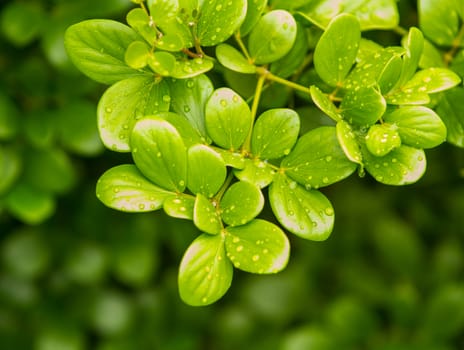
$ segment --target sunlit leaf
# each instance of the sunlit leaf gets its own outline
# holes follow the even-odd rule
[[[290,50],[295,42],[297,29],[296,22],[292,15],[288,12],[284,10],[273,10],[262,16],[252,30],[249,36],[248,47],[250,55],[256,64],[263,64],[275,61],[286,55]]]
[[[378,120],[379,120],[386,110],[386,102],[380,91],[376,87],[372,86],[370,87],[361,87],[358,89],[354,89],[348,90],[340,105],[340,112],[346,121],[352,124],[362,126],[374,124]]]
[[[193,220],[194,218],[195,197],[190,195],[182,194],[177,194],[177,195],[170,197],[165,200],[163,204],[163,208],[167,215],[176,218],[182,219]]]
[[[141,118],[145,116],[155,114],[159,111],[165,111],[169,110],[170,102],[169,89],[164,81],[157,82],[151,77],[134,77],[116,83],[106,90],[99,101],[97,113],[100,136],[105,146],[113,151],[126,152],[130,151],[130,136],[135,123]]]
[[[394,124],[397,128],[398,133],[401,138],[402,143],[417,148],[433,148],[445,141],[447,131],[445,125],[439,116],[432,110],[426,107],[420,106],[406,106],[395,110],[391,113],[385,115],[384,121],[388,123]]]
[[[334,210],[329,200],[320,192],[316,190],[307,190],[283,174],[278,174],[270,187],[269,194],[270,203],[274,214],[283,227],[293,233],[305,239],[320,241],[327,239],[332,231],[334,223]]]
[[[310,88],[311,98],[315,105],[323,112],[335,120],[340,120],[341,116],[337,108],[326,94],[324,94],[317,86],[313,85]]]
[[[365,138],[366,146],[369,152],[378,157],[384,156],[400,146],[401,146],[402,140],[398,131],[398,128],[395,124],[384,123],[380,124],[376,124],[371,126]]]
[[[352,15],[346,14],[342,14],[333,19],[319,40],[314,52],[314,65],[317,72],[324,82],[332,86],[336,86],[342,82],[348,74],[352,67],[356,58],[361,37],[361,33],[358,19]]]
[[[232,263],[227,259],[225,251],[223,237],[220,235],[201,234],[196,240],[194,240],[185,253],[180,264],[178,280],[179,292],[181,299],[186,303],[193,306],[201,306],[213,303],[222,297],[230,287],[232,281],[233,271]]]
[[[421,178],[425,171],[426,167],[426,162],[424,150],[410,147],[411,146],[402,145],[382,157],[377,157],[371,154],[367,149],[363,149],[364,164],[366,169],[378,182],[389,185],[404,185],[416,182]]]
[[[343,120],[342,120],[337,123],[336,127],[337,137],[341,147],[343,150],[347,158],[351,161],[362,165],[362,154],[354,132],[350,124]]]
[[[193,126],[206,141],[207,139],[205,121],[205,108],[206,102],[213,92],[214,88],[212,83],[206,75],[200,75],[194,78],[179,80],[168,80],[171,94],[171,109],[180,115],[185,116]]]
[[[240,35],[243,37],[247,35],[253,28],[259,20],[267,6],[268,0],[256,0],[254,1],[247,1],[247,7],[246,16],[243,23],[240,27]]]
[[[161,187],[168,190],[183,192],[186,186],[187,176],[187,150],[178,131],[168,122],[160,118],[146,118],[137,122],[132,132],[131,139],[132,156],[137,167],[143,175]]]
[[[336,128],[327,126],[314,129],[299,138],[296,145],[290,154],[284,158],[281,164],[281,168],[292,179],[308,188],[317,188],[329,185],[342,180],[352,174],[356,168],[356,164],[350,161],[346,156],[338,141],[336,133]]]
[[[237,30],[245,19],[247,8],[247,0],[232,0],[225,2],[221,0],[211,0],[202,2],[200,16],[196,29],[198,40],[202,46],[213,46],[225,41]]]
[[[197,195],[199,193],[209,198],[213,197],[220,189],[226,179],[227,173],[225,162],[219,154],[211,148],[205,145],[197,144],[188,149],[188,177],[187,185],[190,191]]]
[[[221,44],[216,47],[216,56],[218,60],[221,64],[227,68],[240,73],[248,74],[252,74],[256,72],[256,68],[253,64],[249,63],[247,59],[237,49],[230,45],[226,44]]]
[[[240,148],[248,134],[251,127],[251,114],[249,106],[246,103],[239,95],[229,88],[220,88],[215,91],[207,102],[206,107],[206,126],[208,134],[217,145],[225,149],[236,150]]]
[[[271,109],[264,112],[257,119],[252,132],[251,149],[253,155],[262,159],[275,159],[289,154],[297,140],[300,128],[300,120],[298,115],[294,110],[285,108],[279,109]]]
[[[194,212],[193,220],[196,227],[203,232],[211,234],[219,234],[222,228],[222,224],[220,216],[217,209],[209,199],[199,193],[196,197],[195,201]]]
[[[228,227],[227,230],[225,244],[228,257],[235,267],[241,270],[253,273],[264,274],[276,273],[282,270],[286,267],[290,253],[290,245],[287,237],[283,231],[276,225],[264,220],[256,219],[245,225],[236,227]]]
[[[266,161],[259,159],[244,159],[243,165],[241,169],[234,170],[234,175],[239,179],[251,183],[260,188],[264,188],[271,183],[276,172],[275,167],[274,167]]]
[[[93,80],[106,84],[112,84],[118,81],[132,77],[146,74],[128,66],[125,62],[124,58],[127,47],[134,41],[139,39],[138,35],[129,27],[119,22],[108,20],[93,19],[80,22],[69,27],[66,32],[65,39],[65,46],[69,56],[76,67]]]
[[[424,32],[425,36],[440,46],[452,46],[459,30],[459,20],[457,8],[455,6],[455,0],[443,0],[439,1],[429,0],[418,0],[418,11],[420,28]]]
[[[114,167],[106,171],[100,178],[97,183],[96,190],[97,198],[107,206],[118,210],[130,212],[146,212],[160,209],[167,198],[172,197],[174,193],[165,190],[155,185],[142,175],[135,165],[129,164],[125,164]]]
[[[262,210],[264,205],[264,197],[259,188],[251,183],[243,181],[239,181],[230,186],[224,195],[220,203],[221,215],[222,218],[225,223],[231,226],[243,225],[255,218]]]
[[[2,180],[0,183],[0,196],[7,192],[19,177],[22,166],[22,161],[20,156],[18,152],[14,149],[2,146],[0,148],[0,177]]]

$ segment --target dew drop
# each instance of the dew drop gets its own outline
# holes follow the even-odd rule
[[[222,7],[222,4],[218,4],[215,9],[217,10],[215,11],[221,11]]]
[[[243,246],[241,245],[237,247],[236,250],[237,252],[241,252],[243,250]]]
[[[162,96],[163,101],[167,103],[171,101],[171,97],[168,95],[163,95],[163,98]]]
[[[268,254],[269,252],[269,250],[267,249],[263,249],[263,254]]]
[[[332,156],[328,155],[330,156],[326,156],[325,160],[327,161],[325,162],[329,162],[332,161],[333,157],[332,159]]]
[[[191,109],[190,108],[188,105],[184,105],[183,109],[185,110],[183,111],[187,113],[190,112]]]
[[[113,110],[111,110],[113,109],[108,107],[105,109],[106,113],[112,113]]]
[[[324,177],[322,180],[323,183],[325,184],[329,183],[329,178],[328,177]]]
[[[237,237],[234,237],[232,241],[234,243],[239,243],[240,241],[241,240]]]
[[[221,98],[220,103],[223,107],[227,106],[227,101],[223,99],[222,100]]]
[[[293,181],[289,183],[289,188],[293,190],[296,189],[297,185],[298,184],[294,181]]]
[[[193,88],[194,86],[194,81],[192,80],[188,80],[186,85],[187,85],[188,88]]]
[[[120,189],[116,187],[116,188],[113,189],[114,194],[115,193],[119,193],[120,191]]]
[[[258,255],[254,255],[252,258],[253,261],[255,262],[259,260],[260,258],[260,256]]]
[[[333,208],[329,207],[328,206],[325,210],[325,214],[328,216],[330,216],[334,215],[334,211]]]
[[[144,210],[145,208],[145,204],[141,203],[142,204],[138,204],[140,205],[138,206],[140,210]]]
[[[205,296],[203,299],[202,297],[202,302],[205,303],[207,302],[207,298]]]

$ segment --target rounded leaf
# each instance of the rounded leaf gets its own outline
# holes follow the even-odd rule
[[[180,80],[169,80],[169,86],[171,94],[171,107],[174,112],[185,117],[206,142],[207,137],[205,123],[205,106],[207,101],[213,92],[214,88],[212,83],[208,77],[203,74],[193,78]]]
[[[365,139],[367,148],[369,152],[378,157],[384,156],[393,150],[401,145],[401,139],[397,129],[396,125],[392,124],[385,123],[381,124],[376,124],[370,127]]]
[[[316,71],[324,82],[332,86],[336,86],[343,82],[355,62],[361,38],[361,32],[359,20],[354,16],[350,14],[341,14],[333,18],[317,43],[314,53],[314,64]]]
[[[228,227],[226,230],[226,238],[225,243],[227,256],[234,265],[238,269],[252,273],[263,274],[277,273],[285,268],[289,259],[290,249],[289,240],[283,231],[276,225],[264,220],[256,219],[245,225],[236,227]]]
[[[149,118],[161,118],[167,121],[176,128],[180,135],[186,146],[187,147],[202,143],[203,141],[197,130],[195,130],[188,120],[183,116],[176,113],[170,112],[159,112],[152,116],[146,116]]]
[[[276,172],[274,167],[266,161],[259,159],[245,159],[242,167],[234,170],[234,174],[239,180],[248,182],[253,184],[259,188],[263,188],[267,186],[271,183]]]
[[[426,160],[424,150],[402,145],[389,153],[385,156],[381,157],[377,157],[371,154],[367,149],[363,149],[364,163],[366,169],[378,182],[389,185],[404,185],[413,183],[419,180],[425,172],[426,166]]]
[[[180,59],[176,60],[173,70],[170,72],[170,76],[174,78],[181,79],[185,79],[194,77],[206,72],[210,71],[214,66],[214,64],[212,60],[208,58],[196,58],[192,59]]]
[[[314,85],[310,87],[310,92],[311,98],[315,105],[323,112],[334,120],[336,121],[341,120],[341,116],[337,108],[334,104],[330,99],[327,94],[323,93],[317,86]]]
[[[347,91],[340,105],[340,111],[344,119],[346,119],[351,124],[362,126],[371,125],[381,118],[386,109],[386,102],[380,91],[376,87],[372,86],[370,87],[360,87],[355,89],[351,89]]]
[[[264,64],[276,61],[286,55],[290,50],[295,42],[297,30],[296,21],[290,13],[284,10],[273,10],[261,17],[250,33],[248,46],[250,55],[256,64]]]
[[[289,154],[297,140],[300,128],[300,120],[298,114],[292,109],[281,108],[279,109],[271,109],[266,111],[260,115],[255,124],[252,132],[251,149],[253,156],[263,159],[275,159]]]
[[[163,81],[157,82],[151,77],[134,77],[118,82],[107,89],[99,101],[97,113],[98,121],[98,127],[101,139],[106,147],[114,151],[125,152],[130,152],[130,136],[133,128],[137,120],[147,115],[151,115],[161,111],[165,111],[169,110],[170,100],[168,85]]]
[[[239,181],[230,186],[224,195],[220,203],[220,208],[222,220],[228,225],[233,226],[243,225],[255,218],[262,210],[264,206],[264,197],[259,188],[251,183],[243,181]]]
[[[182,219],[193,220],[194,218],[195,197],[181,193],[168,198],[167,198],[163,204],[163,208],[167,215],[176,218]]]
[[[201,194],[199,193],[196,197],[194,209],[194,213],[193,220],[196,227],[203,232],[211,234],[217,234],[221,232],[222,226],[222,222],[220,217],[216,208],[210,200]]]
[[[244,57],[242,53],[232,46],[227,44],[221,44],[216,47],[216,56],[218,60],[221,64],[227,68],[236,72],[247,74],[254,74],[256,71],[256,67],[252,64]]]
[[[245,19],[247,8],[247,0],[231,0],[226,2],[221,0],[211,0],[202,2],[201,6],[200,15],[197,25],[197,35],[199,42],[202,46],[213,46],[225,41],[237,30]]]
[[[181,137],[176,128],[166,121],[160,118],[146,118],[137,122],[132,132],[131,139],[132,156],[137,167],[145,177],[166,190],[183,192],[186,186],[187,174],[187,150]]]
[[[289,177],[308,188],[317,188],[330,185],[343,179],[351,175],[356,169],[356,163],[351,162],[346,156],[338,141],[335,127],[326,126],[314,129],[304,135],[298,140],[296,145],[290,154],[282,160],[281,167]]]
[[[225,163],[221,156],[216,151],[205,145],[198,144],[191,147],[188,151],[188,177],[187,186],[190,191],[195,194],[201,194],[208,198],[212,197],[219,191],[225,180],[227,175],[227,171]]]
[[[243,37],[247,35],[254,27],[261,17],[263,12],[266,8],[268,0],[256,0],[252,1],[247,1],[247,7],[246,16],[244,21],[240,27],[240,35]]]
[[[232,90],[228,88],[221,88],[214,91],[214,92],[206,104],[205,118],[207,131],[212,140],[219,146],[226,149],[233,150],[238,150],[245,140],[250,130],[252,121],[250,109],[246,102],[236,93]]]
[[[333,230],[334,220],[334,210],[329,200],[320,192],[316,190],[307,190],[283,174],[278,174],[269,189],[269,196],[271,207],[275,216],[284,228],[298,236],[308,240],[321,241],[327,239]]]
[[[432,109],[422,106],[405,106],[395,110],[384,117],[384,121],[395,125],[403,143],[418,148],[433,148],[445,141],[447,130],[445,125],[439,116]]]
[[[145,42],[141,41],[135,41],[130,44],[125,53],[125,63],[132,68],[136,69],[140,69],[144,68],[147,64],[147,60],[149,56],[150,51],[150,47]]]
[[[213,235],[203,234],[196,238],[185,252],[180,265],[178,279],[178,286],[181,299],[186,303],[193,306],[202,306],[212,304],[223,296],[227,291],[231,285],[233,273],[233,267],[229,259],[227,259],[222,235]]]
[[[173,71],[176,65],[176,59],[174,55],[168,52],[162,51],[157,51],[147,56],[147,62],[150,68],[156,73],[163,76],[169,76]]]
[[[117,21],[100,19],[93,19],[80,22],[71,26],[66,30],[64,43],[68,54],[71,60],[79,70],[92,79],[98,82],[106,84],[114,84],[115,82],[135,76],[144,75],[144,73],[128,66],[125,62],[125,53],[128,46],[133,42],[139,39],[137,33],[129,27]]]
[[[97,183],[96,190],[97,197],[102,203],[111,208],[123,211],[132,212],[147,212],[160,209],[167,198],[171,197],[174,193],[165,190],[155,185],[142,175],[135,165],[129,164],[125,164],[114,167],[106,171],[100,178]]]
[[[21,172],[22,166],[22,161],[20,155],[13,149],[2,146],[0,148],[0,177],[2,180],[0,183],[0,197],[5,193],[7,193],[18,178]]]

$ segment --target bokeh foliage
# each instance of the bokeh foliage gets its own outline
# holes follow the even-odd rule
[[[179,299],[177,289],[178,260],[198,232],[191,223],[169,219],[159,213],[129,214],[115,212],[102,206],[95,198],[95,181],[105,169],[121,163],[121,158],[104,151],[96,131],[96,102],[103,88],[79,74],[68,61],[62,43],[64,29],[71,24],[89,18],[122,16],[131,5],[126,1],[29,1],[10,1],[0,7],[0,72],[0,144],[2,151],[2,177],[0,181],[0,345],[6,349],[72,350],[83,349],[113,350],[120,349],[362,349],[461,349],[464,345],[464,218],[464,158],[462,150],[449,144],[428,152],[428,171],[420,183],[400,188],[385,187],[369,180],[353,177],[326,190],[338,215],[332,237],[324,243],[310,242],[291,236],[292,259],[287,268],[278,275],[258,276],[238,273],[228,294],[215,305],[199,309],[184,305]],[[402,26],[418,25],[416,2],[403,0],[398,3]],[[392,32],[375,30],[369,33],[374,39],[397,45],[401,37]],[[262,101],[271,107],[279,106],[279,93],[270,87]],[[318,112],[303,106],[300,114],[314,121]],[[452,103],[441,107],[458,115],[455,101],[460,97],[451,96]],[[463,78],[460,52],[452,65]],[[224,78],[216,71],[211,77],[219,82]],[[15,197],[11,195],[9,178],[13,179]],[[263,215],[270,215],[270,208],[265,208]],[[273,1],[276,7],[285,2]]]

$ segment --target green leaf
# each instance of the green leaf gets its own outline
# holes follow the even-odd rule
[[[208,58],[196,58],[192,59],[178,59],[175,63],[174,69],[170,72],[170,76],[174,78],[181,79],[185,79],[194,77],[206,72],[210,71],[214,66],[214,64],[212,60]]]
[[[369,152],[378,157],[381,157],[386,155],[396,148],[400,147],[402,140],[399,135],[398,128],[395,124],[384,123],[382,124],[376,124],[371,126],[365,138],[367,148]]]
[[[161,118],[167,121],[176,128],[180,135],[186,147],[189,148],[194,145],[202,143],[203,141],[197,130],[192,126],[185,116],[176,113],[170,112],[159,112],[152,116],[146,116],[152,118]]]
[[[256,219],[245,225],[236,227],[228,227],[225,243],[227,256],[236,268],[252,273],[261,274],[267,274],[276,273],[282,270],[286,267],[290,253],[290,245],[287,237],[283,231],[277,226],[265,220]]]
[[[175,68],[176,64],[176,57],[172,54],[168,52],[162,51],[156,51],[147,57],[147,62],[150,68],[156,73],[162,76],[170,76]]]
[[[252,64],[244,57],[242,53],[232,46],[228,44],[221,44],[216,47],[216,56],[219,62],[225,67],[236,72],[247,74],[252,74],[256,72],[256,67]]]
[[[365,168],[378,182],[389,185],[404,185],[416,182],[421,178],[425,171],[426,167],[426,162],[424,150],[402,145],[389,153],[385,156],[381,157],[377,157],[371,154],[368,150],[363,148],[363,153]]]
[[[297,29],[296,21],[290,13],[284,10],[273,10],[262,16],[252,30],[249,36],[248,47],[250,55],[255,64],[264,64],[276,61],[286,55],[291,49],[295,41]]]
[[[464,99],[464,88],[454,88],[444,94],[436,110],[446,126],[447,130],[447,141],[459,147],[464,147],[464,106],[462,102]]]
[[[164,202],[168,197],[172,197],[174,193],[165,190],[155,185],[142,175],[135,165],[129,164],[125,164],[111,168],[104,173],[97,182],[96,191],[97,198],[108,207],[122,211],[133,212],[147,212],[157,210],[162,208]]]
[[[251,144],[251,149],[253,156],[263,159],[275,159],[289,154],[297,140],[300,128],[300,120],[298,115],[294,110],[285,108],[271,109],[266,111],[259,116],[253,128]]]
[[[336,2],[326,1],[319,1],[309,2],[299,13],[304,18],[323,29],[327,27],[331,19],[341,13],[351,13],[359,19],[360,25],[362,30],[382,29],[393,29],[399,25],[399,16],[397,6],[395,0],[340,0]]]
[[[103,145],[99,136],[97,126],[95,120],[96,108],[95,104],[89,101],[76,99],[75,101],[66,104],[66,106],[57,111],[58,125],[58,134],[60,142],[66,149],[81,156],[94,156],[100,154],[103,150]]]
[[[195,197],[181,193],[174,196],[167,198],[163,204],[163,208],[167,215],[176,218],[191,220],[195,219],[194,218]]]
[[[447,130],[445,125],[439,116],[432,110],[426,107],[420,106],[404,106],[404,107],[396,109],[391,113],[385,115],[384,122],[394,124],[397,128],[398,133],[401,139],[402,143],[417,148],[433,148],[445,141]]]
[[[361,37],[361,32],[359,22],[357,18],[348,14],[342,14],[333,19],[319,40],[314,52],[314,65],[317,72],[324,82],[332,86],[336,86],[342,83],[351,69],[354,63],[356,58]]]
[[[5,206],[11,214],[29,225],[36,225],[44,221],[53,215],[55,211],[55,202],[52,196],[48,193],[44,192],[24,183],[19,183],[9,192],[5,199]]]
[[[283,174],[278,174],[269,189],[269,198],[273,213],[284,228],[302,238],[317,241],[321,241],[327,239],[332,231],[334,223],[334,210],[329,200],[320,192],[316,190],[307,190]]]
[[[147,61],[150,53],[150,48],[145,42],[139,41],[133,41],[128,47],[125,53],[125,61],[128,66],[135,69],[142,69],[147,65]]]
[[[0,95],[0,141],[7,141],[15,137],[18,131],[19,127],[19,112],[11,99],[7,95],[2,92]]]
[[[213,197],[219,190],[224,183],[227,173],[225,162],[219,154],[208,146],[197,144],[188,149],[188,177],[187,186],[190,191],[195,194],[201,194],[209,198]]]
[[[341,116],[337,108],[326,94],[321,91],[317,86],[313,85],[310,88],[311,98],[314,104],[323,112],[336,121],[341,120]]]
[[[406,50],[401,47],[397,47],[377,48],[379,49],[373,49],[363,53],[362,61],[351,71],[344,83],[343,87],[349,90],[360,88],[366,88],[378,85],[381,91],[384,93],[388,92],[397,82],[400,77],[403,66],[403,60],[402,58],[405,54]],[[361,41],[361,43],[365,43],[367,41]]]
[[[187,150],[181,137],[176,128],[166,121],[160,118],[145,118],[136,123],[131,136],[131,140],[132,156],[136,165],[143,175],[156,184],[165,189],[172,191],[183,192],[186,186],[187,176]]]
[[[158,37],[156,29],[153,25],[150,25],[150,17],[144,9],[140,8],[135,8],[128,12],[126,19],[127,23],[139,34],[144,38],[146,42],[150,43],[154,43]]]
[[[18,47],[23,47],[29,44],[40,35],[46,23],[46,13],[39,2],[11,2],[6,4],[2,9],[0,21],[0,27],[4,37]]]
[[[459,28],[459,18],[457,10],[455,6],[455,0],[443,0],[439,1],[429,0],[418,0],[418,11],[420,28],[424,32],[425,36],[440,46],[450,46],[454,45],[454,41],[458,34]]]
[[[25,153],[23,161],[23,174],[22,181],[41,191],[59,194],[63,194],[69,191],[76,183],[76,172],[71,159],[62,149],[57,148],[51,149],[28,149]]]
[[[354,132],[349,123],[341,119],[336,125],[336,129],[337,137],[341,147],[345,154],[347,158],[351,161],[362,165],[362,154]]]
[[[219,153],[223,159],[227,167],[228,166],[237,169],[242,169],[245,167],[245,163],[246,159],[242,153],[234,152],[217,147],[212,147],[215,151]]]
[[[239,181],[230,186],[221,200],[220,207],[222,220],[227,224],[231,226],[237,226],[246,224],[256,217],[262,210],[264,206],[264,197],[259,188],[253,184],[245,181]]]
[[[240,27],[240,34],[243,38],[250,33],[250,32],[259,20],[267,6],[268,0],[256,0],[254,1],[247,1],[247,7],[246,16],[243,23]]]
[[[301,137],[298,141],[292,152],[282,160],[281,168],[290,178],[303,185],[307,188],[317,188],[330,185],[343,179],[351,175],[356,170],[356,164],[350,161],[346,156],[338,141],[335,127],[326,126],[317,128],[310,131]]]
[[[170,99],[168,87],[164,81],[157,82],[151,77],[134,77],[119,82],[107,89],[99,101],[97,113],[100,136],[105,146],[113,151],[126,152],[130,152],[130,136],[136,122],[143,117],[154,114],[160,111],[169,111]]]
[[[250,130],[252,121],[250,108],[247,104],[239,95],[229,88],[218,88],[212,95],[206,103],[205,117],[207,131],[212,140],[219,146],[226,149],[233,150],[238,150],[245,140]]]
[[[175,112],[186,117],[194,128],[197,130],[204,140],[207,140],[205,121],[205,106],[207,101],[213,92],[214,88],[209,78],[205,75],[201,75],[190,79],[182,80],[169,80],[169,86],[171,94],[171,109]]]
[[[227,2],[220,0],[210,0],[201,3],[200,17],[199,18],[196,29],[199,42],[202,46],[213,46],[225,41],[237,30],[245,19],[247,8],[247,0],[231,0]]]
[[[244,181],[251,183],[260,188],[264,188],[271,183],[276,172],[273,166],[266,161],[259,159],[244,159],[244,164],[242,168],[234,170],[234,174],[239,180]]]
[[[456,86],[461,82],[461,78],[457,74],[450,70],[445,68],[428,68],[419,71],[403,86],[403,90],[407,93],[411,93],[416,91],[428,93],[434,93],[450,89]]]
[[[121,23],[110,20],[93,19],[80,22],[69,27],[65,34],[65,46],[71,60],[77,68],[90,78],[98,82],[105,84],[112,84],[118,81],[146,73],[136,70],[126,65],[124,58],[127,47],[134,41],[139,39],[136,33],[129,27]]]
[[[231,285],[233,273],[233,266],[226,256],[223,238],[221,235],[213,235],[203,234],[194,240],[185,253],[180,264],[178,280],[179,292],[181,299],[186,303],[193,306],[202,306],[212,304],[223,296],[227,291]]]
[[[417,69],[419,62],[421,58],[424,47],[424,38],[422,33],[418,28],[413,27],[410,28],[407,36],[403,45],[406,49],[406,54],[403,59],[404,63],[400,79],[399,80],[398,85],[401,86],[412,78]]]
[[[213,234],[217,234],[221,232],[222,226],[222,222],[216,208],[210,200],[206,197],[199,193],[198,192],[195,202],[193,220],[196,227],[200,230],[206,233]]]
[[[373,86],[369,87],[363,87],[348,90],[340,105],[340,111],[344,119],[350,123],[355,125],[364,126],[373,124],[382,117],[386,109],[386,102],[378,88]]]
[[[301,24],[297,22],[297,33],[294,44],[289,52],[283,57],[276,61],[271,64],[270,70],[273,74],[283,78],[287,78],[291,76],[297,72],[304,64],[304,62],[307,57],[307,53],[309,49],[309,41],[308,36],[306,33],[306,28]]]
[[[0,179],[3,179],[0,183],[0,197],[9,190],[18,178],[20,174],[22,167],[22,161],[17,151],[12,148],[2,145],[0,148]]]

